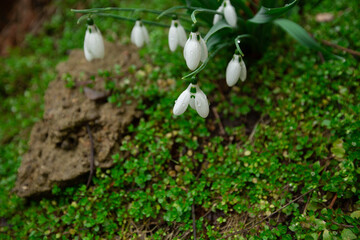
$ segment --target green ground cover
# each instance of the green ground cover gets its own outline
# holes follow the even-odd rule
[[[323,62],[317,53],[300,46],[278,29],[274,28],[275,34],[268,50],[260,61],[248,64],[248,79],[231,90],[225,87],[224,73],[228,57],[219,56],[200,77],[201,88],[209,97],[212,106],[216,108],[226,132],[225,136],[219,135],[219,123],[213,116],[202,120],[195,111],[188,110],[181,116],[176,118],[170,113],[175,99],[186,86],[181,80],[167,90],[158,87],[158,79],[180,79],[179,72],[187,73],[180,50],[173,54],[168,50],[166,30],[151,28],[151,46],[140,51],[141,56],[151,56],[152,65],[136,70],[136,84],[131,88],[119,90],[119,95],[132,93],[142,103],[138,106],[145,113],[138,123],[129,126],[127,135],[122,142],[121,151],[130,153],[128,157],[113,156],[116,166],[108,170],[97,170],[93,186],[87,191],[84,184],[63,189],[53,188],[54,198],[37,201],[24,201],[11,193],[22,154],[26,151],[29,129],[42,115],[43,96],[47,85],[55,76],[55,65],[66,58],[67,50],[82,47],[85,27],[76,25],[75,16],[67,10],[77,1],[58,1],[59,10],[39,35],[27,37],[25,48],[14,49],[9,57],[0,59],[1,102],[0,117],[0,218],[7,223],[0,227],[0,238],[61,239],[121,239],[138,238],[146,233],[149,239],[181,238],[190,239],[193,235],[192,206],[195,210],[197,235],[198,239],[216,239],[245,228],[244,239],[358,239],[360,222],[359,180],[360,136],[360,107],[359,58],[336,51],[338,55],[345,57],[347,61],[331,60]],[[291,16],[318,39],[324,39],[351,49],[360,49],[360,29],[353,26],[360,26],[358,1],[325,0],[305,3],[301,14]],[[114,40],[113,33],[120,35],[121,41],[128,42],[131,29],[130,23],[125,33],[118,33],[120,25],[108,20],[101,20],[99,25],[109,40]],[[315,14],[329,11],[336,16],[332,22],[320,23],[315,21]],[[115,80],[121,78],[121,73],[114,71],[101,74]],[[306,192],[305,196],[275,214],[271,214]],[[88,3],[93,7],[107,6],[106,0]],[[154,8],[168,7],[168,3],[158,4],[152,3]],[[270,215],[268,219],[256,225],[252,225]],[[242,239],[239,234],[234,239]]]

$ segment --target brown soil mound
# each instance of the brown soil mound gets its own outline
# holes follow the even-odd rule
[[[63,186],[72,184],[88,173],[90,169],[90,158],[91,143],[86,128],[90,127],[94,144],[95,160],[95,167],[106,168],[113,166],[111,155],[119,149],[119,138],[126,128],[139,113],[136,110],[137,103],[133,100],[131,104],[124,104],[119,108],[105,101],[107,93],[104,88],[104,82],[102,78],[96,77],[93,89],[86,88],[86,93],[80,91],[80,87],[67,88],[65,81],[60,77],[65,73],[69,73],[76,80],[82,79],[89,82],[91,76],[96,76],[98,69],[112,69],[115,64],[120,65],[122,69],[126,69],[133,64],[139,66],[140,61],[135,48],[131,46],[122,46],[106,43],[106,57],[102,60],[97,60],[89,63],[85,60],[82,49],[72,51],[68,61],[58,65],[57,69],[59,73],[57,78],[50,84],[45,96],[45,108],[43,120],[34,125],[31,134],[28,151],[24,156],[19,170],[16,184],[14,191],[22,197],[38,196],[50,191],[54,185]]]

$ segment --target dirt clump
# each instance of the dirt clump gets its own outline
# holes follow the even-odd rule
[[[114,44],[106,43],[105,47],[107,51],[104,59],[91,62],[85,61],[83,50],[75,50],[71,52],[68,61],[61,63],[57,66],[58,77],[50,83],[45,95],[45,106],[43,119],[34,125],[31,133],[28,152],[23,157],[21,165],[18,171],[17,181],[14,190],[20,197],[40,196],[51,191],[53,185],[64,186],[71,185],[82,177],[87,176],[90,169],[90,158],[91,142],[86,129],[89,125],[94,144],[95,160],[95,167],[108,168],[114,165],[111,156],[118,151],[120,138],[128,125],[141,114],[136,110],[137,102],[129,97],[130,103],[118,107],[106,101],[107,92],[104,88],[104,79],[97,77],[98,69],[111,69],[118,64],[122,69],[126,69],[131,65],[141,65],[136,49],[131,46],[121,46]],[[62,74],[70,74],[76,82],[89,81],[94,75],[93,88],[87,88],[87,94],[80,90],[81,87],[70,88],[66,87],[66,83],[62,78]],[[96,94],[101,94],[98,99]]]

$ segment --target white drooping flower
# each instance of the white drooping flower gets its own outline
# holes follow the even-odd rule
[[[224,3],[224,15],[225,19],[229,25],[233,26],[231,27],[236,27],[237,25],[237,16],[235,8],[232,6],[230,0],[225,0]]]
[[[105,53],[104,48],[104,44],[102,36],[100,31],[94,23],[92,19],[88,19],[88,25],[85,36],[84,43],[84,51],[85,57],[87,61],[91,61],[94,59],[99,59],[103,58]]]
[[[213,25],[214,25],[223,18],[222,15],[218,14],[215,14],[214,17],[213,21]],[[224,9],[224,3],[222,3],[218,9],[215,11],[222,13],[223,13]]]
[[[174,52],[176,49],[179,44],[182,47],[184,47],[186,43],[187,39],[185,30],[184,29],[180,23],[179,20],[175,19],[173,21],[172,19],[170,30],[169,28],[169,33],[168,37],[170,50]]]
[[[146,43],[147,45],[149,42],[149,36],[148,32],[146,28],[141,21],[142,20],[137,20],[134,27],[133,28],[131,34],[131,42],[137,46],[139,48],[144,47],[142,46]]]
[[[243,60],[240,56],[241,55],[234,54],[234,55],[232,59],[228,64],[226,71],[226,82],[229,87],[231,87],[235,85],[238,81],[240,78],[243,82],[244,81],[246,80],[247,72],[246,66]]]
[[[232,6],[230,0],[224,0],[222,4],[220,6],[216,11],[221,13],[224,14],[225,19],[227,23],[231,26],[235,28],[237,25],[237,16],[235,8]],[[219,21],[222,19],[222,15],[218,14],[215,14],[214,16],[213,23],[214,25]]]
[[[195,70],[198,66],[200,62],[204,62],[208,57],[208,50],[205,42],[198,31],[196,26],[190,34],[190,36],[185,45],[183,53],[187,65],[190,70]]]
[[[199,88],[197,84],[190,84],[185,91],[183,91],[175,102],[175,104],[173,110],[174,115],[180,115],[184,113],[190,104],[190,107],[196,110],[199,115],[203,118],[207,117],[209,113],[209,103],[206,96],[203,91]]]

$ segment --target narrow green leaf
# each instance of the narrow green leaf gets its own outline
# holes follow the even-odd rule
[[[227,23],[224,19],[219,20],[216,24],[212,26],[204,38],[205,41],[207,41],[212,35],[221,30],[227,28],[231,28],[229,29],[233,28],[228,24]]]
[[[296,5],[297,1],[298,0],[294,0],[292,3],[288,4],[283,7],[277,8],[269,8],[262,6],[255,16],[252,18],[247,21],[254,23],[261,24],[267,23],[279,17],[290,10],[291,9]]]
[[[278,19],[273,22],[284,30],[297,41],[302,45],[309,48],[319,51],[323,53],[328,56],[334,57],[341,60],[345,60],[343,58],[333,54],[327,50],[325,49],[309,35],[305,29],[304,29],[299,25],[289,20],[285,19]]]

